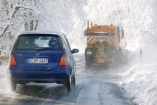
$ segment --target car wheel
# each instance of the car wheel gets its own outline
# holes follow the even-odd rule
[[[64,87],[69,93],[71,89],[71,75],[68,80],[66,80],[63,84]]]
[[[27,92],[27,85],[24,83],[19,85],[21,85],[20,93],[22,94],[26,94]]]
[[[11,90],[14,92],[16,89],[16,83],[15,82],[11,82]]]
[[[72,82],[74,87],[76,85],[76,81],[75,72],[72,78]]]

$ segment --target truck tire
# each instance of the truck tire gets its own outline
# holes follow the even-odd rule
[[[90,62],[88,58],[87,60],[87,47],[85,50],[85,64],[86,68],[90,67]]]
[[[86,67],[90,67],[91,65],[90,66],[90,61],[86,59],[85,64],[86,62]]]
[[[89,58],[87,60],[87,49],[85,49],[85,63],[87,68],[90,67],[94,64],[94,56],[92,55],[88,55]]]
[[[116,54],[114,57],[113,66],[117,67],[119,64],[119,54]]]

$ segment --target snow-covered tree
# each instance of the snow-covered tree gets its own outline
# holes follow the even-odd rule
[[[13,38],[18,35],[19,32],[25,30],[29,31],[36,30],[38,25],[39,20],[40,22],[40,17],[36,12],[36,11],[38,7],[38,2],[35,0],[2,0],[0,4],[1,6],[0,10],[2,14],[0,16],[1,25],[0,26],[0,36],[1,44],[8,42],[9,45],[9,41],[14,40],[11,38]]]
[[[4,0],[0,1],[0,9],[1,13],[0,18],[1,23],[0,28],[0,43],[1,45],[5,45],[7,41],[7,45],[12,45],[13,41],[14,41],[16,36],[20,34],[23,31],[31,31],[35,30],[42,31],[40,30],[49,31],[55,31],[64,32],[67,36],[70,41],[70,43],[76,42],[76,45],[78,45],[82,42],[82,37],[85,37],[80,35],[81,33],[83,36],[83,32],[81,28],[84,28],[84,20],[83,22],[85,16],[84,12],[83,7],[86,2],[85,0],[81,0],[79,1],[75,0],[71,1],[72,0],[66,0],[66,2],[61,1],[63,0],[58,0],[54,1],[48,0],[45,3],[45,0]],[[77,42],[74,40],[79,40],[77,39],[81,40]]]

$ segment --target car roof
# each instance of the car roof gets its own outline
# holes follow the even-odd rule
[[[43,34],[50,35],[56,35],[61,37],[65,35],[64,34],[59,32],[50,32],[46,31],[42,32],[34,31],[26,31],[22,33],[18,36],[27,35],[38,35],[36,34],[45,35]]]

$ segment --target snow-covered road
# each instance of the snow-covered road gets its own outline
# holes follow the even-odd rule
[[[94,67],[87,69],[85,68],[85,64],[84,55],[82,54],[74,54],[77,65],[76,81],[76,85],[68,95],[63,89],[62,85],[52,84],[51,83],[47,84],[32,84],[34,83],[29,84],[27,88],[26,93],[23,92],[23,87],[18,86],[17,93],[15,93],[7,92],[8,85],[5,85],[8,83],[0,81],[0,86],[3,86],[0,91],[0,105],[29,105],[50,105],[54,104],[65,105],[129,105],[129,103],[124,97],[121,92],[120,88],[118,87],[119,81],[119,77],[120,79],[123,72],[121,68],[122,67],[116,68],[110,68]],[[0,80],[6,81],[6,74],[5,76],[1,74]]]

